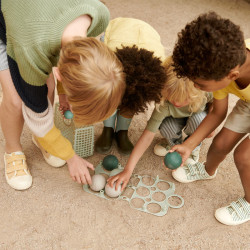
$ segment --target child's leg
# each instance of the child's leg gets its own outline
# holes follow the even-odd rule
[[[205,166],[206,170],[209,175],[213,175],[219,165],[231,151],[234,147],[245,135],[245,133],[237,133],[228,129],[224,127],[223,127],[221,131],[216,135],[209,149],[207,156],[207,162],[206,160]]]
[[[115,125],[117,114],[117,110],[116,110],[113,115],[104,121],[103,120],[104,126],[105,127],[109,127],[113,128],[114,131],[115,129]]]
[[[128,137],[128,130],[134,114],[129,111],[130,110],[121,109],[120,110],[117,116],[116,132],[115,136],[119,152],[126,155],[131,153],[134,147]]]
[[[11,78],[9,70],[0,71],[0,81],[2,87],[3,97],[0,109],[0,113],[1,125],[2,129],[5,139],[5,153],[4,157],[5,167],[5,177],[8,184],[13,188],[19,190],[23,190],[29,188],[32,184],[32,177],[28,169],[25,156],[22,151],[22,147],[20,143],[20,138],[22,131],[24,122],[22,112],[22,102],[19,96],[16,91],[13,83]]]
[[[1,125],[2,129],[5,139],[5,153],[9,153],[17,151],[22,151],[22,147],[20,143],[20,137],[22,132],[24,121],[22,113],[22,103],[21,99],[17,93],[11,78],[9,70],[0,71],[0,80],[2,88],[3,96],[0,111]]]
[[[161,134],[165,139],[165,140],[158,143],[154,146],[154,153],[159,156],[165,156],[173,145],[182,143],[182,130],[185,125],[186,119],[187,118],[180,119],[176,119],[172,117],[166,117],[163,121],[159,129]]]
[[[166,117],[162,122],[159,129],[162,136],[167,139],[167,140],[170,145],[171,146],[182,143],[182,130],[184,127],[186,123],[187,118],[180,118]]]
[[[236,166],[238,170],[241,180],[245,193],[245,198],[241,197],[236,201],[234,201],[227,206],[220,208],[216,210],[215,215],[216,219],[222,223],[228,225],[238,225],[246,222],[250,220],[250,164],[249,160],[250,150],[250,140],[248,136],[239,144],[235,150],[234,154],[234,158]]]
[[[20,137],[22,132],[24,121],[22,113],[22,102],[14,86],[10,73],[7,59],[6,46],[0,39],[0,81],[2,89],[3,95],[2,101],[0,109],[0,117],[2,130],[5,138],[5,152],[9,153],[17,151],[23,151],[20,143]]]
[[[196,113],[195,113],[187,119],[187,121],[186,125],[184,129],[185,134],[189,136],[193,134],[197,128],[206,116],[207,114],[207,112],[203,111],[204,112]]]
[[[248,203],[250,203],[250,163],[249,159],[250,153],[250,138],[248,137],[247,137],[238,145],[234,152],[234,160],[240,176],[241,180],[245,193],[245,198]]]
[[[110,117],[103,122],[104,123],[104,127],[102,133],[98,139],[97,140],[95,146],[95,150],[100,153],[103,154],[107,153],[110,151],[112,144],[114,136],[115,124],[116,119],[117,115],[117,111],[115,111],[115,113]]]
[[[203,120],[206,117],[207,113],[206,111],[202,111],[204,112],[196,113],[195,113],[187,119],[187,121],[186,125],[184,129],[184,133],[188,136],[192,135]],[[201,144],[197,146],[193,151],[190,158],[197,162],[199,159],[199,155]]]

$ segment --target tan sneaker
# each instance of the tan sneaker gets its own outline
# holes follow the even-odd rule
[[[17,190],[24,190],[29,188],[32,184],[32,177],[29,170],[26,162],[26,158],[23,152],[19,151],[18,152],[14,152],[9,154],[5,153],[4,155],[5,171],[5,176],[8,184],[13,188]]]
[[[171,147],[167,142],[166,140],[162,140],[154,146],[154,150],[153,151],[155,155],[160,156],[164,156],[168,153],[171,148]]]
[[[37,140],[33,134],[32,139],[33,143],[40,149],[46,162],[51,166],[56,167],[61,167],[66,164],[66,161],[59,158],[50,154],[44,149],[42,147]]]

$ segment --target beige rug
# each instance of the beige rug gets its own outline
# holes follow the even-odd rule
[[[81,186],[71,181],[66,166],[60,169],[54,169],[46,164],[37,148],[32,144],[30,132],[25,128],[22,137],[22,142],[34,179],[33,185],[29,190],[21,192],[15,191],[7,185],[4,175],[3,158],[0,159],[0,249],[108,249],[250,249],[250,223],[234,227],[225,226],[216,221],[214,214],[215,209],[225,205],[243,195],[243,191],[238,174],[231,153],[221,165],[217,176],[214,180],[193,183],[186,185],[174,181],[169,170],[165,169],[162,165],[162,159],[154,155],[152,151],[154,145],[160,137],[158,133],[153,143],[136,167],[135,173],[142,175],[146,174],[173,182],[176,187],[176,193],[182,196],[186,203],[181,209],[169,209],[167,214],[161,218],[132,209],[126,201],[108,201],[89,194],[83,191]],[[199,14],[211,10],[231,19],[242,27],[246,37],[250,37],[250,4],[242,0],[136,0],[105,0],[113,18],[121,16],[141,19],[151,24],[160,34],[167,53],[170,54],[177,38],[177,34],[185,25]],[[132,123],[129,134],[135,144],[143,131],[152,110],[151,106],[147,113],[136,116]],[[206,139],[202,147],[201,160],[205,160],[206,153],[212,139]],[[128,158],[120,155],[114,146],[112,151],[124,166]],[[104,156],[95,154],[87,160],[94,164],[98,163]],[[96,137],[101,133],[102,123],[95,125]],[[2,133],[0,139],[1,144],[0,155],[4,153],[4,141]],[[232,98],[230,104],[230,110],[235,102],[236,98]]]

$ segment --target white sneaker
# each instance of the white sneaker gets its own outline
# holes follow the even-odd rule
[[[30,173],[26,162],[26,158],[23,152],[19,151],[18,152],[14,152],[9,154],[5,153],[4,155],[5,171],[5,177],[8,184],[13,188],[17,190],[24,190],[29,188],[32,184],[32,177]]]
[[[196,162],[198,163],[192,164],[188,164],[185,166],[180,167],[178,168],[174,171],[172,171],[172,174],[173,178],[182,183],[188,183],[193,182],[199,180],[212,179],[216,176],[217,172],[217,169],[213,176],[211,176],[206,172],[204,163]]]
[[[50,154],[44,149],[42,147],[36,139],[34,135],[33,134],[32,139],[33,143],[40,149],[46,162],[51,166],[56,167],[61,167],[66,164],[66,161]]]
[[[192,152],[190,156],[190,158],[191,158],[196,162],[200,161],[199,160],[199,155],[201,147],[200,145],[196,147]]]
[[[154,147],[154,154],[156,154],[158,156],[164,156],[168,153],[171,148],[166,141],[161,141],[163,142],[157,143]]]
[[[228,206],[217,209],[215,213],[215,218],[220,222],[223,224],[228,225],[238,225],[246,222],[250,220],[250,203],[249,203],[244,199],[246,198],[239,198],[237,201],[233,202],[229,205]]]

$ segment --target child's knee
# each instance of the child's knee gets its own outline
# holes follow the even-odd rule
[[[245,150],[241,150],[243,149],[239,147],[237,147],[234,152],[234,159],[236,166],[237,167],[239,171],[244,168],[248,166],[250,170],[249,154],[249,151]]]
[[[8,110],[8,112],[13,112],[18,113],[22,111],[22,100],[20,98],[16,98],[13,96],[8,96],[8,98],[3,98],[2,103],[2,107],[5,107],[6,110]]]
[[[218,134],[214,139],[211,146],[212,150],[216,152],[217,154],[221,154],[225,155],[229,153],[231,150],[232,149],[228,147],[225,143],[225,138],[224,138]]]

